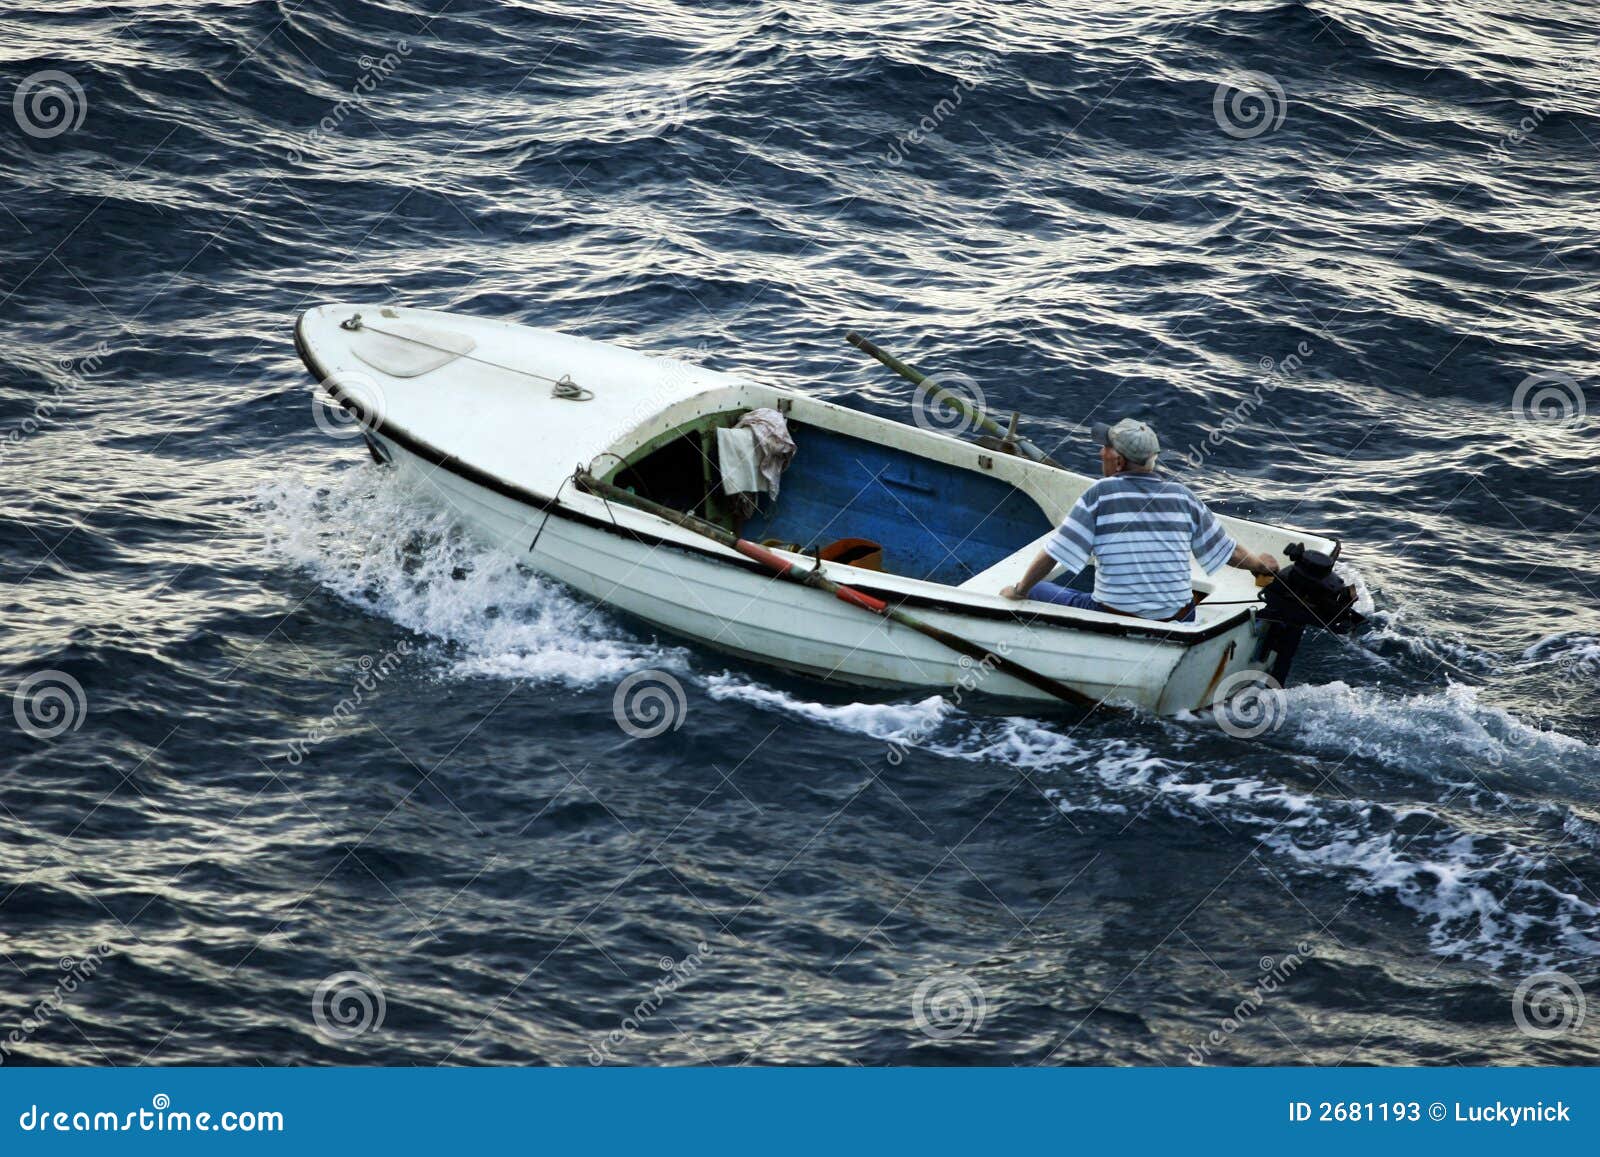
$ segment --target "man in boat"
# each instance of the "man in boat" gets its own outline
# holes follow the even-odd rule
[[[1103,478],[1089,486],[1018,582],[1000,591],[1006,598],[1035,600],[1148,619],[1185,622],[1195,619],[1190,563],[1191,553],[1208,575],[1226,564],[1262,575],[1275,573],[1279,567],[1273,556],[1248,552],[1229,535],[1204,503],[1182,484],[1157,474],[1154,467],[1160,441],[1147,424],[1126,418],[1112,425],[1097,423],[1091,429],[1100,449]],[[1070,582],[1094,556],[1096,566],[1093,595],[1043,580],[1059,566],[1065,568],[1062,582]]]

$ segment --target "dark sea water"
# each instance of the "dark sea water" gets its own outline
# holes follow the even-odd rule
[[[1600,464],[1596,464],[1600,15],[1581,2],[581,4],[429,0],[112,4],[60,0],[0,17],[0,563],[4,577],[0,749],[0,1047],[6,1064],[1004,1064],[1595,1063],[1600,1060]],[[1308,643],[1273,728],[1245,740],[1214,723],[855,692],[739,665],[596,607],[466,539],[448,514],[321,430],[290,336],[297,311],[324,300],[392,301],[518,320],[696,360],[905,420],[908,390],[841,340],[854,327],[923,367],[971,375],[994,408],[1087,472],[1082,422],[1130,414],[1157,424],[1171,468],[1219,509],[1338,534],[1378,607],[1364,633]],[[678,729],[634,739],[612,710],[625,676],[666,673],[685,693]]]

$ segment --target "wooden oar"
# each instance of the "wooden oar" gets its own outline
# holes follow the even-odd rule
[[[573,477],[580,489],[656,516],[721,543],[772,571],[776,576],[829,593],[844,602],[907,627],[933,639],[952,650],[1009,675],[1063,701],[1092,708],[1100,702],[1072,688],[968,640],[926,622],[875,597],[823,577],[819,566],[802,568],[762,546],[739,537],[707,521],[641,497],[580,470]]]
[[[853,330],[845,335],[848,342],[871,356],[916,386],[927,386],[935,396],[947,402],[987,432],[1000,439],[1014,442],[1023,455],[1035,461],[1061,468],[1061,464],[1049,456],[1030,440],[1015,435],[1014,428],[1009,432],[992,418],[979,406],[955,392],[942,387],[934,380],[890,354]]]

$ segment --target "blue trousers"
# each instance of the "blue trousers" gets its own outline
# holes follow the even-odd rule
[[[1034,586],[1027,596],[1032,599],[1089,610],[1104,611],[1108,609],[1097,602],[1090,594],[1046,581],[1041,581]],[[1195,608],[1191,603],[1186,614],[1175,621],[1192,622],[1195,618]]]

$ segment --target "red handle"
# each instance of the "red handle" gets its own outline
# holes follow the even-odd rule
[[[740,553],[766,566],[779,574],[785,574],[792,569],[793,564],[764,547],[743,539],[735,541],[735,549]]]
[[[846,586],[836,586],[833,594],[842,601],[855,605],[875,613],[882,614],[887,608],[887,603],[874,597]]]
[[[848,587],[832,583],[831,581],[807,575],[808,580],[829,590],[840,600],[877,614],[885,613],[888,604],[884,601]],[[734,545],[738,552],[758,562],[779,574],[786,574],[793,569],[794,564],[764,547],[740,538]]]

